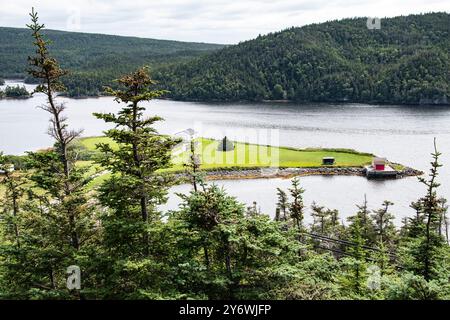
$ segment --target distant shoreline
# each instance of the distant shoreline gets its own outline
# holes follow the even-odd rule
[[[203,100],[201,99],[181,99],[169,97],[162,97],[154,100],[164,100],[184,102],[211,103],[222,103],[226,104],[231,103],[241,103],[245,104],[258,103],[273,103],[296,104],[338,104],[342,105],[347,104],[358,104],[379,105],[394,106],[392,105],[411,106],[450,106],[450,100],[445,102],[441,101],[437,102],[426,100],[422,102],[415,103],[399,102],[373,101],[369,101],[337,100],[292,100],[282,99],[268,100],[264,99],[258,100],[244,100],[210,99]],[[72,96],[62,94],[59,96],[72,99],[85,99],[106,97],[110,96],[105,94]],[[35,85],[35,83],[29,83],[25,82],[25,79],[10,79],[4,78],[5,81],[17,82],[21,82],[28,85]]]

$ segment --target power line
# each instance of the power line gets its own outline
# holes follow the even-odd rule
[[[353,257],[354,258],[358,258],[356,256],[338,249],[330,248],[318,245],[317,248],[326,250],[341,254],[347,256]],[[365,256],[364,259],[375,263],[377,262],[375,259]],[[403,267],[397,264],[394,264],[395,267],[399,269],[404,269]]]
[[[305,232],[301,232],[304,234],[320,241],[324,241],[337,243],[349,246],[349,245],[353,246],[357,246],[358,244],[349,241],[332,238],[326,236]],[[347,256],[352,256],[350,257],[358,258],[356,256],[344,251],[338,249],[325,247],[326,246],[316,245],[316,247],[322,249],[327,250]],[[384,252],[378,248],[371,247],[367,246],[362,246],[363,248],[379,252]],[[396,255],[390,252],[388,252],[389,257],[395,262],[397,259]],[[372,258],[365,256],[364,258],[369,261],[376,262],[376,260]],[[399,265],[395,265],[398,269],[403,269],[403,267]]]
[[[339,239],[329,237],[322,235],[311,233],[304,231],[302,233],[311,237],[320,239],[326,241],[339,243],[344,245],[359,246],[359,244],[350,241]],[[378,248],[368,246],[364,245],[361,245],[362,248],[369,250],[380,252],[384,252],[384,251]],[[389,251],[386,253],[395,258],[395,253],[389,252]]]

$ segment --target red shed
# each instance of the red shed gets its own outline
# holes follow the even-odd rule
[[[384,158],[374,157],[372,163],[372,167],[377,171],[383,171],[385,170],[386,158]]]

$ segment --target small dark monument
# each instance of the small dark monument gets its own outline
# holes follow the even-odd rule
[[[335,158],[333,157],[324,157],[322,160],[322,165],[334,165],[335,163]]]
[[[220,151],[225,152],[234,150],[234,146],[232,142],[228,140],[226,136],[219,142],[218,151]]]

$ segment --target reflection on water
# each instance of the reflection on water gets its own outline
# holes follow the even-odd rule
[[[433,144],[433,138],[436,137],[444,165],[440,177],[442,184],[440,194],[450,199],[450,108],[429,106],[377,106],[357,104],[298,104],[276,103],[204,103],[180,102],[160,100],[149,103],[147,114],[162,116],[166,120],[157,125],[161,133],[172,134],[188,128],[200,127],[203,135],[216,138],[235,135],[254,129],[279,129],[280,145],[296,147],[317,147],[350,148],[373,153],[422,170],[428,170]],[[398,218],[410,214],[409,204],[425,191],[415,178],[391,181],[368,181],[360,177],[315,177],[301,177],[307,204],[315,200],[322,205],[340,209],[343,217],[355,212],[355,204],[360,203],[366,193],[372,209],[381,204],[383,200],[388,199],[396,203],[394,209]],[[27,100],[0,100],[0,150],[16,154],[48,146],[52,140],[46,135],[48,114],[35,107],[45,102],[42,94]],[[59,99],[67,104],[67,114],[72,128],[84,128],[84,136],[99,135],[108,127],[92,116],[92,112],[116,112],[120,106],[109,97],[84,99]],[[264,212],[273,214],[277,187],[287,188],[290,181],[278,179],[266,180],[225,181],[217,182],[222,185],[232,194],[247,203],[258,202]],[[177,201],[175,195],[166,207],[173,208]],[[186,191],[188,186],[179,186],[174,189]]]

